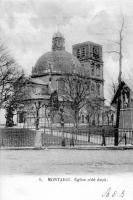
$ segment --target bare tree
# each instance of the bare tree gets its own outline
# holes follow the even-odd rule
[[[40,118],[40,111],[45,105],[44,101],[38,100],[32,100],[31,98],[31,102],[29,99],[29,101],[25,101],[26,107],[26,115],[28,118],[28,115],[30,119],[34,119],[34,122],[36,130],[40,129],[39,128]]]
[[[78,131],[79,117],[79,113],[82,107],[83,108],[85,106],[87,98],[90,93],[90,82],[85,75],[73,74],[66,74],[60,79],[63,84],[63,86],[61,90],[59,91],[60,95],[63,99],[64,103],[65,101],[65,106],[66,106],[70,109],[70,113],[73,117],[74,121],[74,126]]]
[[[125,23],[124,16],[122,16],[122,21],[121,26],[119,32],[119,37],[118,41],[114,41],[114,43],[118,45],[118,50],[114,50],[106,52],[108,53],[114,53],[118,55],[119,57],[119,68],[118,83],[122,82],[121,81],[122,72],[122,68],[123,54],[123,43],[124,35],[123,37],[124,25]]]
[[[17,76],[18,78],[18,69],[16,68],[19,68],[15,61],[7,52],[7,51],[3,45],[1,43],[0,48],[0,109],[1,109],[4,103],[9,99],[11,94],[13,90],[13,84],[16,78]]]
[[[87,101],[86,105],[87,115],[87,121],[89,126],[92,125],[98,125],[99,127],[100,121],[100,114],[102,110],[102,106],[99,101],[98,102],[96,97],[95,99]]]
[[[116,82],[112,81],[112,83],[110,85],[110,90],[109,91],[112,98],[115,94],[118,86],[118,84]]]
[[[48,123],[48,126],[51,130],[51,135],[53,132],[53,125],[55,121],[55,118],[58,117],[59,113],[59,109],[60,105],[58,99],[58,94],[56,90],[55,90],[51,92],[49,101],[46,103],[45,104],[45,117]]]
[[[15,115],[17,110],[20,106],[21,105],[22,105],[24,97],[24,92],[25,78],[23,72],[20,72],[18,79],[16,76],[16,81],[15,79],[13,83],[12,84],[12,91],[10,91],[9,97],[11,97],[6,100],[4,107],[6,110],[6,125],[7,127],[11,127],[14,126],[13,116]]]
[[[105,106],[104,109],[103,114],[105,118],[105,120],[108,126],[112,125],[113,127],[113,116],[114,112],[113,111],[110,107],[111,106]],[[111,123],[111,124],[110,125],[110,123]]]
[[[122,69],[123,53],[123,41],[124,37],[123,36],[124,26],[125,20],[124,22],[124,17],[122,17],[122,21],[121,26],[119,32],[119,40],[115,42],[118,46],[119,47],[118,51],[110,51],[107,53],[114,53],[118,55],[119,57],[119,68],[118,83],[120,86],[121,82]],[[119,138],[119,129],[118,131],[120,118],[121,100],[121,91],[119,91],[117,103],[117,108],[116,123],[115,141],[114,142],[115,146],[118,146],[119,140],[118,142]]]
[[[87,117],[86,115],[87,122],[89,126],[92,125],[92,120],[94,119],[94,115],[96,111],[95,110],[95,104],[91,101],[87,101],[86,109],[87,111]]]

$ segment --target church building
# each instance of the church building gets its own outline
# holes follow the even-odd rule
[[[26,86],[26,94],[24,102],[24,106],[20,107],[18,111],[18,125],[24,124],[28,127],[32,127],[35,125],[35,121],[38,120],[37,124],[37,128],[43,126],[47,124],[49,120],[49,116],[47,112],[47,105],[49,104],[50,98],[53,93],[58,95],[58,100],[62,101],[59,95],[59,91],[60,87],[63,87],[62,83],[59,79],[66,74],[85,74],[89,82],[90,87],[90,91],[89,100],[93,101],[97,101],[100,106],[100,114],[102,113],[102,109],[101,109],[104,105],[104,88],[103,69],[102,50],[102,46],[98,44],[91,42],[85,42],[78,44],[72,45],[72,49],[73,55],[65,50],[65,39],[63,35],[59,32],[58,32],[53,35],[52,40],[52,50],[43,54],[37,61],[35,65],[32,69],[32,75],[28,78]],[[80,112],[80,123],[87,123],[87,114],[85,106]],[[65,118],[64,124],[69,124],[73,121],[69,115],[69,114]],[[93,120],[94,125],[97,117],[97,116],[94,115]]]

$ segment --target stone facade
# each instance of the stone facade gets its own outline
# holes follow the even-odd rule
[[[59,96],[59,89],[64,87],[62,81],[61,83],[61,78],[66,74],[80,74],[78,75],[84,74],[87,78],[88,83],[90,86],[89,91],[90,89],[90,95],[87,97],[93,101],[97,100],[100,106],[104,106],[104,92],[103,67],[102,52],[102,48],[100,45],[89,42],[73,45],[73,55],[65,50],[65,40],[61,33],[57,32],[52,39],[52,51],[44,54],[38,59],[35,65],[32,70],[32,74],[29,82],[27,85],[27,90],[30,97],[31,98],[25,99],[25,114],[27,110],[31,110],[31,114],[34,109],[34,107],[40,104],[46,100],[44,106],[42,106],[38,113],[39,117],[39,123],[42,121],[44,123],[46,116],[45,117],[46,111],[46,107],[50,98],[50,95],[56,90]],[[86,118],[87,114],[86,112],[86,108],[83,108],[80,112],[80,123],[88,123]],[[27,118],[25,123],[35,125],[35,120],[32,116],[30,120],[29,113],[26,118]],[[72,123],[71,117],[65,116],[65,123]],[[98,114],[101,120],[102,111],[100,110]],[[95,114],[92,121],[96,121],[97,117]],[[57,97],[60,99],[60,96]]]
[[[100,101],[103,102],[104,100],[104,85],[103,72],[103,68],[102,51],[102,46],[99,45],[91,42],[86,42],[82,43],[73,45],[73,52],[74,56],[76,56],[80,62],[83,69],[88,76],[88,79],[90,79],[90,89],[92,97],[96,97],[102,100]]]

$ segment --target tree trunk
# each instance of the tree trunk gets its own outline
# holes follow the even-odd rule
[[[109,125],[109,116],[107,114],[108,123],[108,127]]]
[[[14,116],[12,107],[8,107],[6,111],[7,111],[6,118],[6,127],[13,127],[14,125],[13,116]]]
[[[37,110],[36,113],[36,125],[35,123],[36,127],[36,130],[39,130],[39,110]]]
[[[75,130],[76,137],[76,141],[77,139],[77,138],[79,127],[79,110],[76,110],[75,113],[75,124],[76,132]]]
[[[117,146],[118,146],[119,140],[119,127],[120,115],[121,101],[121,96],[120,95],[118,96],[117,109],[116,121],[116,125],[115,136],[114,145]]]

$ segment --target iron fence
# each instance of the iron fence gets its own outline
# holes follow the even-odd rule
[[[1,129],[0,130],[0,147],[21,147],[34,146],[35,144],[35,138],[36,132],[32,130],[27,129],[9,128],[3,128]]]
[[[55,145],[63,146],[67,146],[84,145],[82,146],[90,145],[94,145],[105,146],[114,145],[115,133],[118,130],[113,127],[88,127],[76,129],[73,127],[63,127],[65,128],[58,127],[48,128],[50,127],[46,127],[39,130],[41,134],[40,135],[40,146],[57,146]],[[0,146],[5,147],[19,147],[30,146],[34,147],[35,145],[36,138],[37,134],[37,131],[31,129],[19,128],[3,128],[1,129],[0,130]],[[119,145],[133,145],[133,129],[119,129]]]
[[[56,127],[51,130],[52,129],[45,128],[45,130],[42,135],[42,144],[43,146],[48,145],[61,145],[63,141],[63,146],[68,145],[74,144],[75,145],[101,145],[105,146],[110,145],[114,145],[115,135],[115,131],[116,133],[117,129],[113,127],[100,127],[94,128],[80,129],[76,130],[73,128],[64,128],[63,131],[60,127]],[[129,129],[119,129],[119,145],[133,145],[133,130]]]

